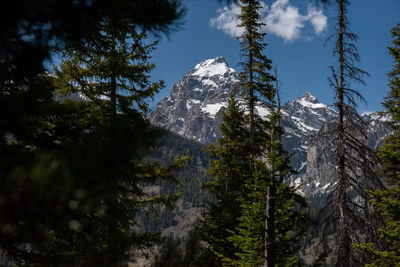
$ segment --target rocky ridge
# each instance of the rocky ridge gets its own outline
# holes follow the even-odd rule
[[[181,81],[174,85],[170,95],[158,103],[155,110],[149,118],[152,123],[170,130],[184,137],[195,140],[204,144],[213,143],[221,136],[219,126],[222,121],[222,113],[226,108],[230,92],[236,85],[238,81],[238,75],[235,70],[229,67],[224,58],[219,57],[207,60],[197,65],[184,76]],[[287,182],[299,186],[299,191],[307,196],[315,196],[328,193],[333,187],[332,174],[334,167],[331,162],[321,154],[322,148],[312,142],[313,138],[336,117],[336,110],[320,102],[308,91],[302,96],[282,105],[282,125],[285,131],[283,142],[288,152],[293,154],[291,159],[293,167],[298,170],[299,174],[291,176]],[[375,113],[363,115],[370,125],[369,136],[370,147],[377,147],[388,132],[384,126],[385,119]],[[256,108],[259,115],[263,116],[267,115],[267,109],[260,104]]]
[[[213,59],[207,60],[197,65],[191,70],[177,83],[173,87],[170,95],[157,104],[156,110],[150,115],[150,121],[157,125],[168,129],[185,137],[204,143],[212,143],[220,136],[219,125],[222,120],[222,111],[227,104],[227,100],[231,91],[238,79],[237,73],[227,65],[225,58],[218,57]]]

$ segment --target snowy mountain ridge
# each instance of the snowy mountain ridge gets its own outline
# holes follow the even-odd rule
[[[230,92],[237,85],[238,75],[234,69],[230,68],[223,57],[218,57],[206,60],[198,64],[191,70],[183,76],[182,80],[174,85],[169,96],[158,103],[155,110],[150,116],[150,120],[153,124],[163,127],[190,139],[193,139],[204,144],[213,143],[221,136],[219,127],[222,121],[222,112],[226,109]],[[291,161],[294,168],[299,171],[297,175],[290,177],[288,182],[295,185],[301,185],[299,191],[306,195],[317,195],[329,192],[334,184],[330,178],[334,167],[327,159],[325,163],[316,162],[321,153],[321,148],[309,144],[310,138],[320,132],[329,122],[334,120],[337,114],[335,110],[320,102],[309,91],[302,96],[282,105],[282,126],[285,131],[283,143],[288,152],[293,154]],[[364,115],[371,125],[371,146],[376,146],[386,134],[382,126],[383,120],[375,113]],[[256,108],[258,114],[265,117],[269,111],[259,103]],[[245,108],[244,100],[239,100],[240,105]]]

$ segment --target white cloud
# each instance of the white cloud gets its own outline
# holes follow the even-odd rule
[[[304,26],[305,17],[300,14],[298,8],[290,5],[289,0],[276,0],[271,6],[264,20],[266,24],[266,30],[271,33],[282,38],[286,41],[290,41],[299,38],[301,35],[301,30]]]
[[[316,34],[320,34],[326,29],[327,25],[327,18],[323,13],[323,11],[312,6],[309,6],[308,10],[308,14],[307,17],[310,22],[312,25]]]
[[[238,17],[240,14],[241,10],[240,6],[237,5],[233,3],[229,7],[227,6],[217,10],[218,16],[210,19],[210,24],[211,26],[223,31],[225,33],[233,37],[237,37],[243,34],[243,28],[237,27],[237,26],[240,22]]]
[[[262,6],[260,12],[266,25],[261,29],[262,32],[266,32],[277,36],[283,38],[285,42],[292,41],[301,37],[302,35],[302,30],[308,22],[313,27],[315,34],[319,35],[327,28],[327,19],[322,10],[310,5],[305,16],[301,14],[298,7],[291,5],[290,0],[276,0],[269,8],[265,3],[261,2]],[[210,19],[210,25],[233,37],[238,37],[243,33],[243,29],[236,26],[240,23],[238,16],[240,13],[240,6],[232,3],[231,5],[217,10],[218,16]]]

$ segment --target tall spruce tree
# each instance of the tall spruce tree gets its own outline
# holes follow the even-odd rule
[[[249,130],[250,134],[249,138],[253,156],[257,157],[257,153],[260,153],[260,147],[257,147],[257,128],[256,124],[260,125],[259,122],[259,118],[255,110],[255,106],[258,101],[258,96],[267,89],[264,87],[271,87],[270,83],[274,80],[274,77],[267,72],[271,69],[271,60],[266,57],[263,53],[265,46],[264,39],[266,34],[261,32],[261,28],[264,24],[261,16],[259,12],[261,5],[259,1],[255,0],[241,0],[241,14],[239,15],[240,23],[238,27],[243,28],[243,34],[239,38],[241,46],[241,56],[243,60],[240,64],[243,70],[240,74],[240,86],[244,89],[243,94],[247,102],[249,115]]]
[[[379,156],[382,163],[381,176],[387,183],[388,188],[376,191],[371,193],[373,207],[380,213],[384,220],[384,226],[378,230],[385,246],[379,246],[379,244],[368,243],[360,246],[367,254],[372,262],[366,266],[398,266],[400,259],[400,122],[400,28],[399,24],[392,29],[393,43],[393,47],[388,48],[395,62],[393,70],[389,73],[391,89],[383,104],[386,110],[387,115],[391,117],[390,125],[393,131],[393,133],[385,139],[384,144],[379,150]]]
[[[255,110],[255,105],[258,101],[259,96],[264,92],[273,90],[271,83],[275,78],[267,72],[271,69],[271,61],[262,53],[266,45],[264,42],[265,33],[261,33],[260,29],[264,25],[260,13],[261,5],[259,1],[241,1],[241,13],[239,16],[241,23],[237,26],[243,28],[244,33],[239,38],[242,48],[241,52],[244,60],[241,64],[243,70],[240,76],[241,83],[244,88],[244,95],[247,101],[249,116],[249,134],[250,145],[252,152],[252,157],[250,161],[256,160],[259,157],[263,156],[262,142],[256,142],[257,135],[256,130],[261,130],[258,126],[262,125],[261,118],[258,117]],[[264,247],[265,245],[265,263],[269,262],[273,265],[275,261],[274,248],[274,232],[275,186],[274,181],[270,181],[271,183],[268,192],[266,213],[265,238]],[[254,168],[257,164],[250,163]]]
[[[299,238],[306,228],[307,220],[304,214],[297,208],[306,206],[305,199],[296,194],[296,189],[284,183],[285,177],[295,172],[290,166],[289,156],[283,148],[281,138],[283,132],[279,124],[280,120],[280,108],[277,104],[263,123],[265,140],[263,139],[265,150],[263,155],[256,159],[250,157],[250,174],[244,184],[246,192],[240,199],[242,214],[239,220],[239,226],[229,239],[237,246],[237,260],[228,261],[228,266],[274,266],[279,265],[296,266],[300,263],[296,255]],[[277,96],[274,92],[270,92],[268,99],[272,99],[273,106]]]
[[[166,178],[174,182],[169,173],[174,167],[163,168],[155,164],[144,164],[141,159],[151,146],[155,145],[154,141],[157,137],[157,131],[151,128],[144,114],[148,111],[146,99],[153,96],[163,84],[162,82],[150,83],[149,73],[155,66],[148,62],[151,51],[155,48],[155,43],[146,44],[147,37],[145,32],[137,33],[135,24],[129,24],[116,15],[103,19],[101,30],[85,47],[78,49],[72,48],[66,53],[65,58],[56,73],[56,83],[60,89],[60,93],[64,95],[78,94],[87,103],[89,115],[88,121],[89,129],[89,138],[93,138],[98,147],[97,151],[98,155],[96,159],[98,164],[97,177],[94,181],[98,194],[93,205],[97,208],[103,207],[107,207],[94,233],[102,238],[100,239],[91,237],[85,241],[100,245],[102,249],[98,251],[98,256],[107,255],[108,251],[117,250],[117,257],[107,259],[110,264],[126,260],[130,249],[146,247],[156,240],[156,236],[133,229],[138,227],[135,214],[140,208],[153,204],[164,204],[171,208],[173,197],[162,197],[157,194],[148,194],[143,190],[143,186],[151,186],[157,179]],[[86,227],[92,226],[90,220]]]
[[[248,161],[251,151],[248,139],[248,130],[245,123],[245,115],[233,93],[229,100],[227,109],[223,114],[223,121],[220,127],[221,129],[222,138],[218,139],[216,145],[210,145],[208,151],[211,158],[209,172],[215,180],[206,183],[205,186],[212,198],[212,202],[209,203],[200,228],[202,238],[207,244],[205,251],[205,255],[209,255],[213,257],[213,262],[219,266],[236,259],[237,247],[228,239],[234,232],[239,225],[238,219],[242,214],[239,198],[246,194],[246,189],[243,184],[251,174],[251,172]]]
[[[249,129],[249,137],[251,152],[248,162],[251,172],[244,184],[247,193],[240,198],[242,214],[239,220],[239,226],[229,239],[237,246],[236,258],[227,263],[231,265],[250,266],[275,266],[275,264],[287,264],[294,260],[291,240],[297,234],[296,223],[305,218],[297,211],[294,203],[301,198],[296,199],[295,190],[283,183],[284,177],[293,172],[290,166],[289,159],[282,146],[281,142],[282,130],[279,124],[281,114],[278,106],[276,89],[271,83],[276,79],[268,72],[271,68],[271,61],[262,53],[266,45],[263,41],[265,36],[260,29],[264,25],[260,14],[261,5],[259,1],[249,0],[242,0],[241,13],[239,17],[241,22],[238,26],[243,28],[243,34],[239,38],[242,48],[241,53],[244,60],[241,64],[243,70],[240,76],[240,82],[247,105]],[[260,117],[255,110],[255,104],[263,104],[269,111],[269,115],[265,118]],[[284,226],[278,222],[286,222]]]
[[[360,60],[357,48],[354,43],[358,39],[357,35],[349,31],[349,22],[347,17],[349,0],[337,0],[338,13],[335,33],[329,38],[335,38],[334,54],[338,61],[338,69],[331,66],[332,76],[329,81],[336,94],[336,106],[338,113],[335,125],[329,132],[323,135],[329,143],[324,151],[332,151],[336,164],[335,178],[337,179],[336,187],[328,197],[327,204],[325,209],[328,213],[326,223],[337,223],[337,235],[336,266],[359,266],[362,262],[362,258],[352,246],[352,244],[361,242],[364,238],[357,233],[364,227],[369,227],[367,216],[370,208],[368,196],[366,190],[383,186],[376,174],[376,153],[368,147],[367,138],[367,125],[357,111],[356,97],[364,102],[362,95],[352,87],[354,82],[358,82],[364,85],[364,77],[369,74],[355,66]],[[366,237],[373,237],[368,232]]]

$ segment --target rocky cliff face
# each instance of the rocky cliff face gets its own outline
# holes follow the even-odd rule
[[[172,89],[170,96],[159,102],[155,110],[150,117],[152,123],[170,130],[183,136],[205,144],[214,142],[221,136],[219,126],[222,120],[222,113],[226,107],[230,92],[238,81],[238,75],[233,69],[229,67],[224,58],[219,57],[207,60],[197,65],[184,76]],[[334,185],[332,175],[334,170],[333,161],[322,153],[322,147],[312,142],[316,135],[335,119],[336,114],[335,110],[320,102],[307,91],[303,96],[286,103],[282,107],[283,118],[282,125],[285,131],[283,142],[286,149],[292,154],[292,165],[300,173],[288,178],[287,182],[299,186],[299,191],[308,196],[324,194],[330,191]],[[385,120],[376,114],[366,114],[365,118],[371,127],[368,133],[371,147],[377,147],[382,140],[388,133],[387,128],[383,126]],[[260,115],[266,115],[267,111],[261,104],[255,108]]]
[[[158,103],[156,108],[150,117],[151,122],[168,129],[185,137],[196,140],[202,143],[210,143],[215,142],[216,138],[220,136],[219,125],[222,120],[221,112],[226,106],[230,91],[238,80],[237,72],[228,66],[224,58],[218,57],[213,59],[207,60],[197,65],[191,70],[177,83],[173,87],[170,96]]]

